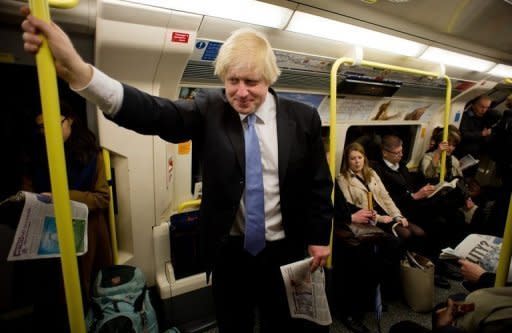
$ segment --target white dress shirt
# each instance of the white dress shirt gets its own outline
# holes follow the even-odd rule
[[[388,167],[395,171],[397,171],[399,169],[399,165],[398,163],[394,164],[390,162],[384,158],[383,159],[383,160]]]

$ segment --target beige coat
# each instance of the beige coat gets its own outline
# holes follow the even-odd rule
[[[512,313],[512,287],[494,287],[496,288],[479,289],[469,294],[465,299],[465,303],[474,303],[475,307],[474,311],[466,313],[461,317],[456,319],[454,326],[458,327],[469,333],[494,332],[510,332]]]
[[[368,189],[351,173],[348,177],[348,179],[341,174],[337,178],[338,184],[348,202],[358,207],[368,209]],[[400,211],[391,198],[380,178],[372,169],[371,171],[371,179],[368,186],[372,193],[373,199],[386,213],[388,215],[392,217],[401,217],[402,215]],[[377,215],[377,222],[382,222],[381,217],[383,216]]]
[[[421,169],[423,173],[426,178],[438,178],[440,174],[440,162],[436,166],[432,161],[434,152],[430,152],[425,154],[421,162]],[[451,157],[452,163],[452,173],[453,177],[463,176],[462,171],[460,168],[460,161],[453,155],[448,156],[447,154],[447,158]]]

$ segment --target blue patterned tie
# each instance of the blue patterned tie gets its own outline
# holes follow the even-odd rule
[[[257,117],[253,114],[247,116],[247,127],[245,131],[245,175],[246,179],[245,196],[245,235],[244,246],[247,251],[253,255],[257,255],[265,246],[265,224],[264,201],[264,195],[262,169],[261,157],[258,137],[254,126]]]

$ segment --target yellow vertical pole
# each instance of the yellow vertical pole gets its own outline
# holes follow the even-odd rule
[[[448,141],[448,134],[449,130],[448,129],[451,111],[451,94],[452,86],[451,81],[449,77],[445,75],[444,77],[446,84],[445,105],[445,109],[443,121],[444,124],[443,129],[443,141]],[[441,166],[439,183],[442,183],[444,181],[446,173],[446,160],[447,156],[446,151],[442,151],[441,156]]]
[[[102,148],[102,152],[105,168],[105,172],[106,178],[109,188],[110,195],[109,206],[109,224],[112,252],[114,264],[119,264],[118,257],[118,252],[115,219],[113,201],[113,197],[112,178],[111,169],[110,156],[108,150]]]
[[[36,56],[36,60],[42,108],[50,175],[52,195],[54,204],[58,238],[61,256],[61,261],[68,315],[71,332],[86,333],[76,255],[70,202],[64,154],[64,149],[60,117],[60,111],[56,73],[52,55],[45,38],[40,50]],[[33,15],[48,22],[50,21],[50,14],[47,0],[30,0],[29,4]]]
[[[497,268],[496,274],[495,287],[504,287],[507,281],[510,265],[510,261],[512,253],[512,195],[510,198],[506,223],[503,238],[503,242],[501,247],[500,256]]]
[[[336,117],[337,80],[337,76],[338,68],[344,63],[350,63],[353,61],[348,58],[340,58],[335,61],[331,69],[330,78],[330,105],[329,128],[329,168],[334,186],[336,186],[336,182],[335,159],[337,142],[336,127],[337,122]],[[331,253],[327,260],[326,267],[328,268],[332,268],[332,255],[334,231],[334,226],[332,222],[331,227],[330,243]],[[331,199],[334,205],[334,187],[331,195]]]

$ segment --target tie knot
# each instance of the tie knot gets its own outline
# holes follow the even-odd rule
[[[248,121],[247,119],[247,121],[249,126],[253,126],[255,124],[256,120],[256,115],[253,113],[252,113],[247,116]]]

